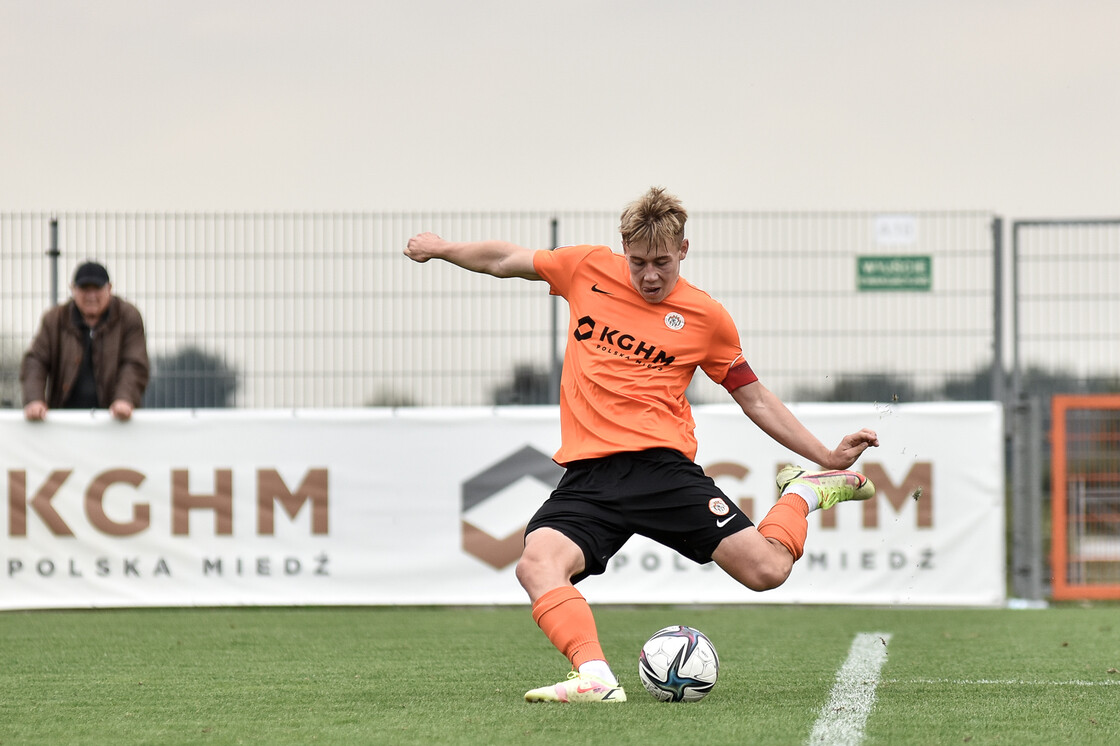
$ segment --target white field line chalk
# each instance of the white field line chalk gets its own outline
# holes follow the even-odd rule
[[[880,672],[887,658],[887,644],[891,637],[891,633],[860,633],[853,640],[847,659],[838,672],[829,701],[822,710],[807,742],[810,746],[856,746],[862,742],[867,718],[875,701]]]
[[[1120,686],[1120,679],[1092,680],[1066,680],[1056,681],[1017,679],[960,679],[938,678],[913,678],[911,679],[885,679],[880,683],[887,684],[946,684],[968,686],[990,685],[1005,686],[1030,686],[1083,687],[1108,686]]]

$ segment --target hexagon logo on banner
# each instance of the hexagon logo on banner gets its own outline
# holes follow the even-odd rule
[[[565,471],[548,456],[528,445],[511,455],[491,465],[463,483],[461,491],[461,518],[462,544],[464,551],[496,569],[502,569],[517,561],[522,551],[524,529],[538,508],[551,494]]]

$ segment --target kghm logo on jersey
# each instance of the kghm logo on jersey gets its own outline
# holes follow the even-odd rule
[[[594,319],[588,315],[579,319],[573,334],[574,339],[581,342],[590,341],[597,343],[600,348],[619,356],[652,367],[669,366],[675,361],[675,356],[667,354],[655,346],[638,339],[631,334],[604,324],[599,330]],[[680,322],[683,326],[683,317]]]
[[[670,329],[676,331],[682,329],[685,324],[685,319],[680,313],[674,312],[669,312],[664,318],[665,325]]]

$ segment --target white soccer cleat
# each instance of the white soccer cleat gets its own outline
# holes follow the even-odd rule
[[[572,671],[566,680],[553,685],[530,690],[523,695],[527,702],[559,702],[563,703],[574,702],[626,702],[626,696],[622,687],[617,685],[612,686],[597,677]]]

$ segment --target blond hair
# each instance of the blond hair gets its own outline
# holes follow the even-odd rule
[[[661,248],[669,246],[673,242],[680,243],[684,237],[684,226],[687,219],[687,213],[679,199],[668,193],[661,187],[651,187],[642,197],[629,204],[622,213],[619,229],[624,243],[644,243],[651,248]]]

